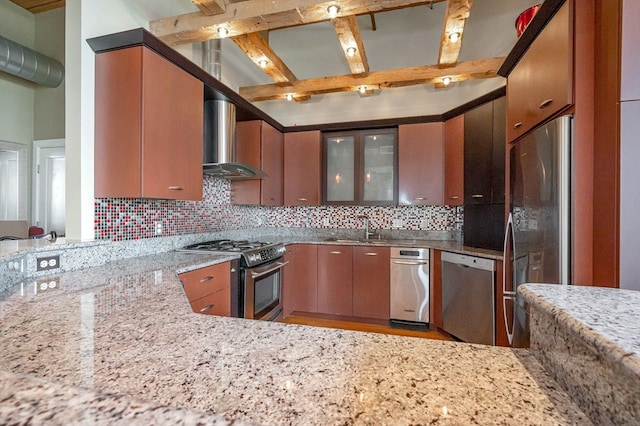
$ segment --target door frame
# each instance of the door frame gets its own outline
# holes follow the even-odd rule
[[[31,223],[35,226],[39,219],[40,203],[40,194],[41,190],[40,185],[40,180],[38,174],[38,167],[41,161],[41,150],[44,148],[65,148],[65,138],[61,138],[57,139],[36,140],[33,142],[32,169],[32,200]],[[40,221],[43,222],[44,218]],[[65,152],[65,158],[66,156],[66,150]]]

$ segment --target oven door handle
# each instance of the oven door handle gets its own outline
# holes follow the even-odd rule
[[[256,268],[257,269],[251,271],[251,275],[252,279],[255,279],[272,272],[282,268],[283,267],[290,262],[288,261],[284,262],[276,262],[275,265],[270,264],[270,265],[265,266],[266,269]]]

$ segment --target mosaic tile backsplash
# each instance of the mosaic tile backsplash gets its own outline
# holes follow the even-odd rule
[[[95,239],[112,241],[134,240],[159,236],[169,236],[260,227],[323,228],[360,229],[365,224],[357,216],[365,215],[369,217],[371,229],[382,229],[448,231],[462,230],[463,208],[444,206],[403,206],[399,207],[377,206],[330,206],[308,207],[272,207],[231,205],[230,181],[204,176],[203,201],[185,201],[142,199],[102,198],[95,200]]]

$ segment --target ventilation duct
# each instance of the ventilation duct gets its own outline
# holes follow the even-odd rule
[[[22,78],[45,86],[54,88],[59,86],[64,79],[64,67],[62,63],[54,59],[44,55],[4,37],[0,35],[0,70]]]
[[[203,170],[205,174],[227,179],[257,179],[265,176],[264,172],[248,165],[235,162],[235,136],[236,114],[235,104],[224,100],[210,100],[205,102],[204,109],[204,152]],[[203,42],[203,68],[209,73],[219,80],[221,73],[221,40],[214,39]]]

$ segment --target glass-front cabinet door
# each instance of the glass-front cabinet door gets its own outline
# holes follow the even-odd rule
[[[395,205],[397,201],[397,128],[373,130],[324,133],[324,173],[323,204],[380,205]]]
[[[355,136],[336,136],[327,138],[325,151],[326,155],[326,177],[325,181],[327,202],[353,202],[355,194]]]

